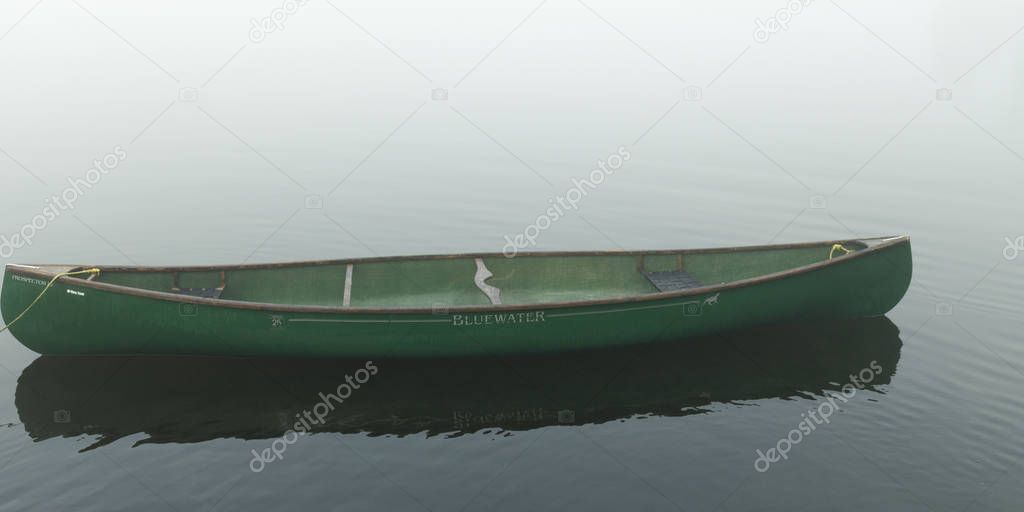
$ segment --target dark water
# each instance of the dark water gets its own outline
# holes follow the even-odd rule
[[[619,147],[632,157],[537,239],[538,250],[726,246],[907,233],[914,239],[914,280],[906,297],[886,318],[831,324],[780,326],[659,346],[542,358],[450,361],[372,361],[376,372],[342,401],[321,399],[366,369],[367,361],[41,358],[0,333],[0,510],[564,510],[1020,510],[1024,472],[1024,261],[1014,244],[1023,235],[1024,141],[1024,34],[1015,2],[978,5],[935,0],[894,3],[810,2],[761,43],[753,31],[787,3],[673,4],[560,1],[484,7],[474,4],[356,4],[310,0],[271,31],[250,38],[251,20],[271,16],[282,2],[180,2],[159,12],[137,3],[15,0],[0,4],[0,177],[0,236],[31,232],[31,245],[0,250],[3,263],[192,264],[499,250]],[[68,179],[85,179],[93,160],[124,153],[95,183],[70,193]],[[78,198],[39,228],[24,228],[65,193]],[[789,450],[761,473],[754,460],[772,448]],[[275,449],[282,456],[252,472],[253,454]],[[309,434],[286,437],[305,416]]]

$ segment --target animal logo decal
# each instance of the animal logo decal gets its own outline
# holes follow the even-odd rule
[[[710,306],[717,305],[718,303],[720,293],[716,293],[716,294],[712,296],[705,299],[703,303],[705,305]]]

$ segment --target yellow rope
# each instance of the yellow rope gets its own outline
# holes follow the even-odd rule
[[[830,261],[833,257],[836,250],[842,250],[846,255],[854,251],[847,249],[841,244],[834,244],[831,249],[828,258]]]
[[[92,268],[84,270],[69,272],[62,272],[53,277],[32,303],[13,320],[1,329],[0,327],[0,332],[4,332],[12,325],[23,317],[32,307],[36,305],[43,296],[59,278],[66,276],[70,276],[86,274],[98,274],[102,271],[98,268]]]

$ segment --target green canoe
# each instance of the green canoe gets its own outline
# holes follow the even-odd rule
[[[452,356],[555,352],[671,340],[799,319],[853,318],[883,315],[898,303],[909,285],[913,266],[908,236],[750,247],[651,251],[528,253],[509,258],[499,254],[420,256],[211,267],[98,267],[98,272],[86,274],[92,267],[60,265],[6,265],[0,308],[13,335],[27,347],[42,354],[172,354],[361,357]],[[54,285],[35,301],[54,277]]]

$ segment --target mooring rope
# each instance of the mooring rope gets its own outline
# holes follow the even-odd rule
[[[846,255],[854,251],[846,248],[841,244],[834,244],[831,249],[828,258],[830,261],[833,257],[836,250],[842,250]]]
[[[5,326],[0,328],[0,332],[4,332],[12,325],[22,318],[32,307],[36,305],[43,296],[53,285],[60,277],[88,274],[95,274],[97,275],[102,271],[98,268],[91,268],[86,270],[62,272],[53,277],[50,281],[30,305]]]

